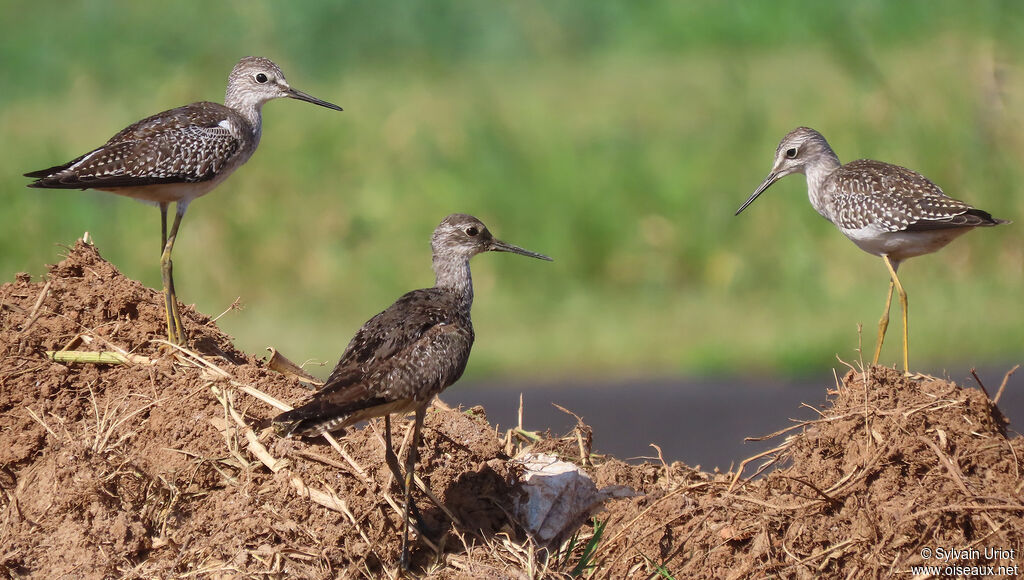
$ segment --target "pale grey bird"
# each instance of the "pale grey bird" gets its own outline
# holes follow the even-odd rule
[[[236,64],[229,76],[224,105],[210,102],[197,102],[150,116],[123,129],[102,146],[71,161],[54,167],[24,174],[38,179],[27,187],[63,189],[95,189],[122,195],[158,205],[161,211],[162,227],[161,264],[169,342],[183,344],[186,338],[181,321],[173,285],[171,253],[181,219],[190,203],[213,189],[250,158],[261,140],[261,107],[272,99],[289,97],[340,111],[341,107],[313,97],[291,87],[278,67],[268,59],[260,57],[245,57]],[[167,210],[171,202],[176,202],[176,214],[169,236],[167,230]]]
[[[467,364],[474,338],[470,313],[474,296],[469,260],[477,254],[490,251],[509,252],[549,261],[549,257],[497,240],[480,220],[470,215],[453,214],[446,217],[435,230],[432,237],[433,264],[436,280],[434,287],[409,292],[364,324],[352,339],[323,387],[304,405],[279,415],[272,422],[281,435],[316,436],[329,431],[340,431],[362,420],[385,416],[385,458],[397,481],[404,480],[405,508],[401,562],[408,565],[408,526],[410,509],[415,513],[415,505],[411,503],[411,487],[421,430],[426,409],[432,398],[459,379]],[[390,414],[415,411],[413,438],[403,476],[391,443]]]
[[[842,165],[824,137],[814,129],[799,127],[786,135],[778,145],[772,170],[757,189],[737,211],[736,216],[779,179],[793,173],[805,174],[810,202],[817,212],[832,223],[860,248],[883,259],[891,279],[884,312],[880,322],[872,366],[877,363],[888,324],[893,288],[897,290],[902,308],[903,330],[903,367],[908,372],[907,296],[897,276],[898,266],[906,259],[937,251],[959,236],[976,227],[988,227],[1010,222],[994,218],[989,213],[947,196],[939,187],[917,172],[895,165],[868,159],[858,160]]]

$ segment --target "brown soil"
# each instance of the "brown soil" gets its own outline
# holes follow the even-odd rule
[[[254,396],[262,393],[294,405],[310,393],[298,380],[271,371],[263,360],[237,350],[209,318],[186,307],[183,313],[192,351],[179,352],[158,343],[165,330],[160,295],[123,276],[90,246],[79,242],[42,282],[23,275],[0,288],[0,577],[383,577],[397,573],[401,494],[383,460],[380,420],[349,432],[335,449],[323,440],[281,440],[259,427],[278,410]],[[435,408],[428,412],[418,473],[444,510],[419,491],[415,497],[433,531],[415,542],[413,562],[417,575],[440,578],[515,578],[566,577],[575,568],[595,578],[656,577],[660,570],[674,578],[781,578],[909,576],[910,565],[936,564],[1024,566],[1024,481],[1021,477],[1022,438],[1007,436],[1002,416],[981,391],[930,378],[911,380],[878,366],[863,374],[850,370],[817,420],[794,426],[776,450],[763,458],[773,468],[753,479],[761,457],[742,476],[697,471],[679,463],[634,465],[588,454],[589,429],[582,424],[568,437],[536,440],[515,432],[497,433],[480,407],[466,411]],[[512,515],[517,469],[511,458],[524,449],[554,453],[583,465],[600,486],[629,485],[641,495],[608,502],[596,520],[605,524],[599,539],[587,523],[567,550],[549,556],[534,547]],[[135,355],[133,364],[111,365],[51,362],[45,351],[120,351]],[[923,560],[922,548],[1014,549],[1014,556],[990,560],[983,555],[952,561]],[[395,422],[396,445],[408,436],[407,421]],[[597,548],[580,564],[587,544]]]

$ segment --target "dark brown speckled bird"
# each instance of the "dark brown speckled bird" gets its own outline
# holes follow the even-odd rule
[[[453,214],[446,217],[435,230],[432,237],[433,263],[436,278],[435,287],[411,291],[364,324],[352,339],[323,387],[305,404],[273,419],[275,429],[282,435],[316,436],[326,432],[340,431],[360,421],[375,417],[385,416],[385,458],[397,481],[404,481],[405,506],[401,562],[404,568],[408,565],[408,528],[410,511],[416,511],[411,501],[411,488],[421,430],[426,409],[432,398],[459,379],[466,366],[474,339],[470,313],[474,295],[469,261],[477,254],[489,251],[510,252],[549,261],[549,257],[497,240],[480,220],[470,215]],[[412,443],[407,457],[405,475],[401,473],[390,438],[390,414],[415,412]]]

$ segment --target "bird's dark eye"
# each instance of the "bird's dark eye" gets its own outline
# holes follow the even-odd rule
[[[478,228],[471,226],[465,230],[466,234],[472,237],[478,236],[479,232]]]
[[[268,77],[263,73],[257,73],[254,78],[255,78],[256,82],[261,83],[266,83],[268,79]]]
[[[795,148],[789,148],[786,152],[786,157],[790,159],[795,159],[799,151]]]

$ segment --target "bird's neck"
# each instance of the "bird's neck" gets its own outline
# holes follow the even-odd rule
[[[261,135],[262,125],[262,119],[261,112],[263,103],[243,99],[238,95],[232,92],[227,92],[225,99],[225,106],[233,110],[245,119],[257,142],[259,141]]]
[[[830,175],[841,166],[840,161],[833,151],[828,149],[813,163],[806,166],[805,171],[810,202],[817,212],[828,219],[829,213],[827,209],[828,204],[826,182]]]
[[[464,259],[445,260],[435,257],[433,263],[436,278],[435,286],[455,293],[461,298],[462,306],[467,310],[471,307],[473,300],[473,289],[471,272],[468,258]]]

